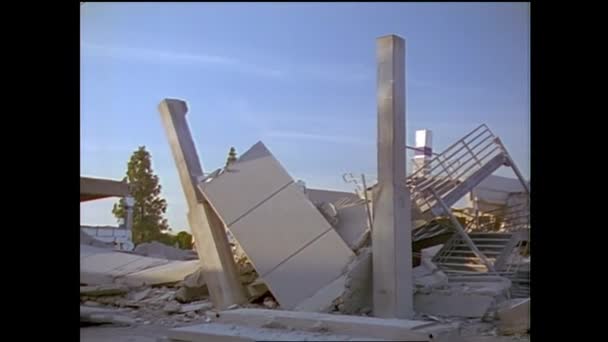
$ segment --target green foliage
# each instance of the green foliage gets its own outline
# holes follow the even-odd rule
[[[176,240],[179,246],[179,248],[184,249],[188,249],[188,250],[192,249],[193,246],[192,241],[192,235],[187,232],[183,231],[180,231],[176,236]]]
[[[160,195],[161,191],[161,187],[158,176],[154,174],[151,165],[151,156],[144,146],[140,146],[133,154],[128,163],[126,177],[122,180],[125,180],[130,184],[131,194],[135,201],[133,209],[133,225],[132,229],[133,237],[133,241],[135,245],[145,242],[162,239],[167,239],[162,232],[167,231],[169,227],[167,221],[164,217],[167,207],[166,201]],[[125,218],[125,204],[123,198],[118,203],[114,204],[112,212],[119,220]]]

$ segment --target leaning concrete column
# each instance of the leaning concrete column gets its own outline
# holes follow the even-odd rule
[[[410,198],[409,192],[404,185],[406,165],[405,141],[405,43],[403,39],[394,35],[377,38],[378,77],[377,82],[378,138],[377,152],[378,158],[378,187],[374,201],[374,219],[372,237],[373,263],[373,309],[375,317],[392,318],[413,318],[413,291]]]
[[[196,188],[197,181],[203,172],[198,156],[186,119],[187,106],[184,101],[172,99],[164,99],[159,106],[162,120],[171,148],[189,208],[188,219],[192,234],[196,242],[196,248],[210,296],[216,308],[224,309],[233,304],[240,304],[246,301],[227,238],[225,227],[217,215]]]

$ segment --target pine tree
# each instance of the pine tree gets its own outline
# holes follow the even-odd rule
[[[160,195],[161,191],[161,187],[158,176],[153,173],[151,162],[151,156],[144,146],[140,146],[133,154],[128,163],[127,174],[124,179],[130,184],[131,194],[135,201],[133,209],[133,218],[132,237],[135,245],[144,242],[148,242],[159,238],[161,233],[169,229],[168,223],[164,216],[167,206],[166,202]],[[125,218],[125,204],[123,198],[118,203],[114,204],[112,212],[119,220]]]
[[[231,164],[235,162],[237,159],[237,155],[236,151],[234,147],[231,147],[227,158],[226,165],[225,167],[227,167]]]

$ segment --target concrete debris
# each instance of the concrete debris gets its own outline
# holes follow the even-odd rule
[[[444,287],[448,285],[448,276],[439,269],[428,259],[423,258],[420,266],[413,268],[414,282],[416,287],[429,288],[439,288]]]
[[[152,241],[154,242],[138,244],[133,251],[134,254],[150,257],[162,259],[173,260],[194,260],[198,259],[198,255],[194,251],[190,250],[185,250],[169,246],[165,244],[156,241]]]
[[[209,292],[206,285],[201,287],[196,288],[192,288],[184,286],[180,287],[175,294],[175,299],[181,303],[187,303],[205,298],[209,296]]]
[[[338,213],[335,207],[332,203],[324,202],[323,202],[319,204],[318,203],[317,208],[321,213],[325,219],[329,222],[331,226],[335,228],[338,224],[339,220],[338,215]]]
[[[414,307],[417,312],[425,314],[440,316],[453,316],[458,317],[481,318],[483,317],[498,304],[504,301],[508,298],[511,285],[510,280],[502,277],[490,276],[483,277],[479,276],[460,276],[449,280],[447,285],[432,287],[417,287],[414,297]]]
[[[201,268],[199,268],[194,272],[186,276],[183,281],[180,285],[185,286],[190,288],[194,288],[206,286],[206,283],[204,279],[203,272]]]
[[[260,298],[265,295],[269,292],[269,290],[265,283],[263,283],[258,277],[258,279],[247,286],[247,290],[249,294],[249,301],[252,302]]]
[[[151,294],[152,290],[152,288],[146,288],[144,290],[132,293],[129,294],[129,299],[134,300],[132,301],[138,302],[145,299]]]
[[[367,213],[364,201],[353,193],[338,191],[306,188],[306,194],[311,202],[315,205],[344,241],[354,252],[368,243],[366,238],[369,234],[369,227]]]
[[[208,301],[204,301],[206,302],[192,304],[184,305],[181,306],[181,308],[180,312],[184,313],[193,312],[204,312],[213,308],[213,304]]]
[[[180,312],[181,310],[181,306],[179,303],[175,302],[169,302],[163,307],[163,311],[166,313],[170,314]]]
[[[80,283],[90,285],[122,284],[131,287],[154,286],[166,284],[174,284],[181,281],[200,267],[198,260],[186,261],[174,261],[143,256],[85,245],[80,245]]]
[[[530,298],[525,299],[515,299],[503,302],[499,306],[496,312],[496,317],[499,319],[498,328],[499,333],[505,335],[524,334],[528,332],[530,328]]]
[[[219,341],[242,342],[269,341],[382,341],[382,339],[366,338],[353,337],[353,336],[293,330],[284,329],[256,328],[213,323],[183,327],[170,330],[168,334],[171,341]],[[402,342],[408,340],[398,339]]]
[[[192,273],[200,267],[200,264],[198,260],[192,260],[190,261],[170,261],[165,264],[129,274],[118,279],[117,282],[126,284],[130,286],[155,286],[172,284],[176,284],[184,280],[186,276]]]
[[[97,286],[80,286],[80,295],[83,296],[93,297],[106,296],[112,296],[125,294],[128,292],[128,288],[124,286],[118,285],[101,285]]]
[[[435,332],[441,326],[435,323],[430,322],[394,319],[387,319],[305,312],[278,310],[239,309],[221,312],[217,322],[223,324],[237,324],[243,327],[260,328],[272,321],[283,326],[295,329],[297,331],[324,333],[361,337],[404,341],[429,341],[429,333],[418,332],[419,329],[434,327]]]
[[[239,158],[232,161],[229,169],[222,169],[197,183],[198,189],[225,226],[239,278],[249,302],[229,305],[225,311],[217,312],[209,297],[209,289],[196,253],[153,242],[139,245],[132,253],[119,252],[81,232],[81,283],[90,286],[81,286],[81,322],[174,327],[192,323],[190,327],[173,329],[169,337],[173,340],[194,341],[220,339],[228,341],[281,340],[325,340],[338,337],[342,340],[463,341],[461,327],[486,336],[527,334],[530,327],[529,298],[509,300],[514,282],[504,277],[482,274],[469,275],[465,270],[445,268],[442,249],[453,252],[452,259],[467,262],[471,258],[460,255],[469,253],[452,240],[425,240],[414,247],[417,266],[411,272],[390,274],[400,267],[381,269],[387,265],[380,257],[372,259],[372,230],[370,226],[367,203],[356,194],[335,191],[307,189],[294,181],[262,142],[258,142]],[[398,298],[397,289],[408,295],[411,277],[414,285],[413,304],[416,320],[368,317],[373,314],[373,261],[392,285],[397,274],[400,284],[394,289],[378,289]],[[529,272],[529,255],[522,256],[515,250],[512,258],[496,249],[496,236],[479,236],[477,240],[499,272],[491,274],[507,274],[501,266],[517,264],[514,273]],[[389,238],[375,239],[391,249],[395,246]],[[376,306],[376,316],[394,317],[396,311],[386,314]],[[376,253],[384,251],[375,243]],[[212,286],[216,304],[216,287]]]
[[[443,248],[443,244],[439,244],[431,247],[425,248],[421,250],[421,261],[425,261],[430,262],[437,253]]]
[[[295,311],[320,312],[329,312],[336,311],[345,314],[360,314],[364,311],[371,312],[372,302],[372,275],[371,248],[367,247],[361,249],[359,252],[345,268],[342,275],[320,290],[314,295],[298,304]]]
[[[80,323],[105,324],[110,324],[127,325],[134,324],[135,320],[123,314],[125,312],[122,310],[99,308],[93,308],[84,306],[80,306]]]
[[[263,302],[263,304],[266,308],[271,309],[275,309],[279,306],[278,305],[275,300],[274,300],[270,297],[266,297]]]

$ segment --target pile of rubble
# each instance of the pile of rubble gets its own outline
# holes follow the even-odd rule
[[[113,284],[80,287],[81,317],[81,323],[100,324],[106,323],[115,324],[149,324],[172,327],[181,326],[185,324],[208,323],[217,316],[218,312],[211,301],[200,271],[197,271],[178,283],[164,286],[129,287],[125,285]],[[230,309],[243,308],[252,308],[275,309],[279,306],[269,294],[259,304],[251,303],[231,307]]]
[[[526,336],[529,329],[529,189],[501,141],[483,124],[433,158],[423,159],[416,170],[394,189],[387,192],[377,183],[353,193],[309,188],[295,181],[260,140],[238,158],[233,149],[225,166],[204,176],[185,120],[186,104],[179,100],[163,100],[160,108],[176,160],[188,160],[178,165],[189,207],[191,229],[207,239],[197,247],[201,260],[156,244],[139,247],[132,253],[109,252],[87,240],[81,246],[81,316],[84,321],[100,322],[156,324],[175,327],[168,336],[173,340],[190,341],[227,337],[245,342],[244,333],[264,339],[299,338],[326,340],[340,335],[346,339],[461,341],[468,334]],[[381,236],[372,244],[372,235],[391,225],[374,222],[374,208],[384,208],[384,213],[376,217],[396,217],[397,200],[382,200],[384,195],[396,189],[410,195],[411,211],[404,214],[412,224],[410,245],[398,245],[396,235]],[[473,219],[450,209],[502,166],[510,166],[519,178],[521,189],[477,192]],[[374,297],[388,298],[398,300],[414,295],[410,313],[399,312],[399,317],[411,316],[411,309],[415,312],[415,320],[374,318],[380,309],[393,304],[379,305]],[[485,208],[491,207],[497,219],[491,224],[500,231],[480,227]],[[411,275],[397,254],[411,248],[414,255]],[[374,277],[378,278],[391,289],[373,288]],[[108,306],[121,311],[108,314]],[[380,259],[380,271],[372,272]],[[382,246],[393,250],[383,255]],[[515,201],[518,207],[516,211],[510,209]],[[497,197],[488,193],[507,193]],[[395,318],[397,311],[387,314]]]

